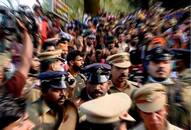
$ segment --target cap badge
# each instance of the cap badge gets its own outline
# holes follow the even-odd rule
[[[102,72],[103,72],[101,68],[98,68],[96,72],[99,76]]]
[[[162,51],[161,47],[160,49],[159,47],[156,51],[156,53],[161,53]]]
[[[150,95],[149,94],[146,98],[147,103],[148,102],[152,102],[153,100],[152,96]]]

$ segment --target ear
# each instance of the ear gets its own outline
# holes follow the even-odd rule
[[[108,89],[110,89],[110,86],[111,88],[113,84],[111,80],[108,80],[108,87],[109,85]]]
[[[54,63],[53,62],[50,66],[50,70],[56,71],[54,70],[56,70],[56,67]]]
[[[169,109],[169,105],[167,103],[165,106],[166,114],[168,114]]]

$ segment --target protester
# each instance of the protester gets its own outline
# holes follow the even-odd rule
[[[2,78],[1,78],[3,82],[0,83],[2,85],[0,85],[2,89],[6,89],[4,90],[9,92],[7,93],[11,93],[15,96],[21,96],[22,90],[25,84],[26,80],[27,76],[28,78],[28,73],[30,68],[31,62],[32,61],[33,47],[31,39],[27,29],[21,21],[17,20],[18,23],[20,28],[22,29],[23,39],[22,37],[23,42],[22,40],[24,46],[23,47],[20,59],[21,59],[21,62],[19,66],[16,70],[13,75],[10,79],[6,80],[4,76],[5,72],[5,65],[4,67],[2,66],[0,67],[2,74]],[[4,64],[6,64],[5,61],[7,60],[1,62]],[[4,38],[6,38],[5,36]],[[2,60],[4,60],[3,58]]]
[[[74,77],[77,83],[75,88],[74,89],[74,95],[72,96],[77,97],[80,95],[82,89],[85,87],[86,77],[81,73],[84,65],[84,54],[82,52],[78,51],[71,51],[67,56],[67,61],[68,65],[69,69],[68,67],[68,72]]]

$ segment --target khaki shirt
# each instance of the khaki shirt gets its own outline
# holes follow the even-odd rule
[[[184,130],[180,128],[173,125],[168,122],[167,123],[167,128],[164,130]],[[144,127],[144,123],[142,123],[140,124],[135,127],[129,130],[146,130],[145,125]]]
[[[132,81],[126,80],[126,84],[123,90],[121,91],[117,88],[114,86],[113,86],[109,89],[109,93],[123,92],[127,94],[128,94],[131,98],[133,94],[138,88],[138,83]]]
[[[184,89],[186,86],[187,85],[183,83],[178,81],[173,80],[170,78],[162,82],[157,82],[163,84],[167,89],[168,103],[169,107],[168,114],[168,121],[173,124],[182,128],[189,129],[191,128],[191,112],[188,107],[190,105],[186,102],[185,98],[185,94],[186,96],[190,96],[190,95],[185,93],[184,90]],[[146,82],[148,83],[152,83],[154,82],[151,78]],[[190,99],[191,97],[187,97]],[[186,90],[189,91],[189,89]]]
[[[29,119],[37,126],[33,129],[36,130],[54,130],[56,125],[57,119],[58,121],[58,116],[49,108],[43,100],[44,99],[41,99],[37,101],[32,104],[27,106],[27,111],[29,115]]]

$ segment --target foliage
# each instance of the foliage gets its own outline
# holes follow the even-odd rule
[[[114,14],[117,14],[121,12],[127,13],[128,12],[132,12],[134,9],[133,1],[131,0],[104,0],[100,1],[101,8],[103,8],[105,10]]]
[[[136,2],[135,4],[135,0],[100,0],[100,7],[106,11],[110,12],[114,14],[117,14],[121,12],[131,12],[137,7],[135,6],[139,6]],[[69,20],[75,19],[82,20],[83,12],[84,14],[84,0],[65,0],[66,3],[69,7],[70,8],[68,12]],[[43,0],[42,6],[45,11],[49,10],[47,0]]]

